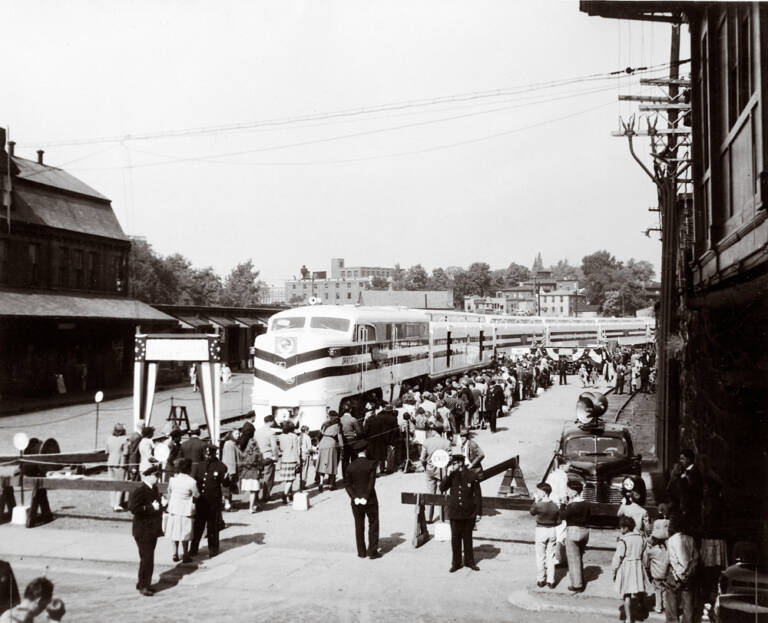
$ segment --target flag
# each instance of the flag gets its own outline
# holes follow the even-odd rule
[[[11,166],[12,167],[9,145],[7,148],[4,143],[4,149],[7,156],[7,166],[6,175],[2,185],[2,206],[5,210],[8,234],[10,232],[11,222],[11,218],[12,186]]]

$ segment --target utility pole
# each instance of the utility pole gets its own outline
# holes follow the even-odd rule
[[[658,372],[656,445],[663,469],[668,470],[674,462],[678,447],[679,399],[677,385],[679,378],[679,362],[667,354],[669,337],[678,330],[676,280],[678,223],[679,219],[678,195],[685,192],[691,181],[689,172],[691,165],[691,129],[682,122],[690,118],[691,107],[687,97],[690,87],[690,79],[680,78],[680,25],[672,24],[669,78],[640,79],[641,85],[668,88],[664,96],[620,95],[619,100],[640,102],[639,109],[644,115],[646,129],[641,129],[633,114],[628,121],[621,120],[622,129],[612,135],[627,137],[630,154],[657,187],[662,248],[661,297],[657,322]],[[650,168],[636,155],[632,138],[647,135],[650,139],[653,162]],[[656,126],[660,118],[667,121],[667,128]]]

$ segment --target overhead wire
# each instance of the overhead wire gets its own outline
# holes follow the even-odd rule
[[[411,100],[404,100],[372,106],[355,108],[341,109],[333,111],[231,124],[139,133],[56,141],[40,141],[19,145],[23,147],[36,144],[44,144],[50,147],[83,145],[110,142],[137,141],[155,139],[184,137],[209,134],[217,134],[273,126],[279,126],[318,120],[326,120],[334,118],[367,115],[374,113],[438,105],[444,103],[453,103],[522,94],[538,90],[561,87],[579,83],[600,80],[608,80],[627,70],[622,69],[614,71],[587,75],[574,78],[549,81],[492,90],[460,93],[446,96]],[[632,72],[638,74],[669,68],[670,63],[663,63],[656,67],[648,67]]]
[[[216,160],[220,158],[238,156],[254,153],[279,150],[318,144],[360,137],[446,122],[520,108],[525,106],[536,105],[586,95],[590,95],[607,91],[613,90],[613,85],[596,89],[584,90],[574,93],[561,94],[557,96],[530,102],[465,113],[436,119],[430,119],[381,128],[353,132],[329,137],[325,137],[283,144],[253,148],[224,153],[199,156],[174,157],[145,150],[132,149],[138,153],[168,158],[163,161],[130,165],[134,168],[145,168],[185,162],[216,162],[220,164],[240,164],[235,162],[223,162]],[[93,167],[89,168],[78,168],[78,170],[109,170],[120,169],[124,167]]]

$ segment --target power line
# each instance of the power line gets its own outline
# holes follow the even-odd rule
[[[541,82],[493,90],[469,92],[432,98],[399,101],[386,104],[289,117],[241,123],[181,129],[59,141],[40,141],[21,144],[20,148],[44,143],[47,147],[81,145],[110,142],[136,141],[163,138],[174,138],[231,132],[266,127],[281,126],[304,122],[365,115],[374,113],[460,102],[522,94],[537,90],[560,87],[578,83],[599,80],[612,80],[619,74],[638,75],[669,68],[669,62],[655,66],[637,69],[630,68],[560,80]]]
[[[158,162],[146,163],[134,165],[130,168],[146,168],[186,162],[215,162],[221,164],[240,164],[236,163],[216,161],[218,158],[244,155],[254,153],[287,149],[330,142],[417,127],[510,110],[536,104],[542,104],[580,96],[612,91],[614,87],[610,86],[576,92],[527,103],[501,107],[438,118],[361,131],[328,137],[294,142],[280,145],[276,145],[203,156],[189,156],[177,158],[143,150],[133,149],[137,152],[169,159]],[[77,170],[107,170],[122,169],[126,167],[103,167],[81,168]]]

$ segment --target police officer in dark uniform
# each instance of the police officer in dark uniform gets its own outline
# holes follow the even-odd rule
[[[162,519],[161,500],[157,485],[158,479],[161,469],[160,464],[153,464],[142,472],[142,483],[129,494],[128,507],[133,514],[133,522],[132,533],[138,547],[140,562],[136,587],[143,596],[151,596],[155,593],[151,588],[154,563],[154,553],[158,537],[162,535]]]
[[[205,461],[201,464],[197,481],[200,494],[196,501],[192,541],[189,553],[195,556],[198,552],[199,546],[204,530],[206,530],[209,553],[209,557],[215,557],[219,551],[219,527],[221,519],[222,499],[222,487],[227,476],[227,466],[217,458],[217,447],[208,444],[205,451]]]
[[[441,480],[440,489],[443,493],[448,490],[447,509],[451,527],[452,547],[452,564],[450,570],[451,574],[462,567],[462,545],[464,554],[464,566],[476,571],[480,570],[474,561],[473,544],[473,531],[477,516],[482,512],[482,498],[479,475],[466,465],[465,458],[461,451],[454,449],[447,475]]]

